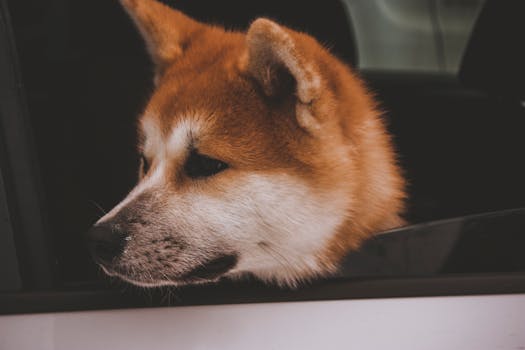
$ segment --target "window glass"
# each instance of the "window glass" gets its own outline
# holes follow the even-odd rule
[[[456,73],[474,22],[484,1],[480,0],[365,0],[345,0],[348,16],[336,22],[325,1],[311,2],[298,14],[294,6],[278,1],[249,2],[232,0],[222,1],[166,1],[200,20],[232,24],[228,27],[241,27],[252,21],[248,14],[258,2],[257,14],[275,17],[286,24],[301,20],[310,24],[303,30],[313,33],[336,54],[351,64],[356,50],[362,75],[376,96],[394,139],[401,164],[409,183],[408,221],[415,224],[424,222],[525,206],[525,171],[519,168],[520,150],[524,149],[525,112],[521,105],[505,104],[500,100],[434,77]],[[136,183],[139,158],[136,149],[136,120],[152,89],[152,68],[143,43],[118,1],[94,0],[90,1],[58,0],[51,6],[39,0],[10,0],[9,4],[41,174],[49,226],[48,233],[53,242],[59,283],[66,285],[103,279],[87,253],[82,235],[101,215],[119,202]],[[406,261],[404,242],[386,239],[369,245],[360,262],[392,252],[387,264]],[[451,227],[451,242],[439,242],[443,254],[454,251],[455,240],[462,237],[462,223]],[[414,234],[410,248],[416,252],[432,252],[432,240],[419,243],[419,236]],[[408,271],[428,274],[441,272],[434,264],[430,269],[393,268],[392,276]],[[372,269],[374,262],[360,266],[353,259],[353,276]],[[480,272],[486,268],[476,264],[469,272]],[[416,81],[407,73],[424,73]],[[388,245],[398,244],[394,250],[385,249],[382,242]],[[386,73],[386,78],[375,76],[369,72]],[[515,272],[520,269],[521,259],[513,267]],[[484,247],[493,244],[493,240],[485,239]],[[489,234],[492,239],[499,228],[494,228]],[[271,2],[274,12],[264,10]],[[455,264],[446,271],[458,272]],[[498,116],[500,123],[494,123],[494,116]],[[496,272],[505,271],[505,265]]]
[[[465,47],[474,23],[485,0],[431,0],[427,1],[415,0],[372,0],[368,1],[350,0],[345,0],[353,23],[358,47],[360,68],[371,70],[426,71],[444,73],[456,73]]]

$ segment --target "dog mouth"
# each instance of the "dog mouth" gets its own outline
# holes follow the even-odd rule
[[[224,255],[208,261],[193,269],[187,273],[183,276],[183,280],[211,280],[215,279],[231,270],[237,265],[238,259],[236,255]]]
[[[120,267],[110,267],[99,264],[107,275],[118,278],[128,283],[143,287],[177,286],[213,282],[234,268],[238,262],[238,256],[233,255],[222,255],[209,260],[202,263],[181,275],[170,278],[165,274],[157,279],[152,276],[151,273],[142,273],[135,269],[131,269]]]

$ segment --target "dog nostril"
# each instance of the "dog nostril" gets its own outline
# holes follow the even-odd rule
[[[95,261],[102,264],[109,264],[123,252],[126,242],[126,235],[114,229],[109,224],[100,224],[93,227],[86,233],[86,237],[89,249]]]

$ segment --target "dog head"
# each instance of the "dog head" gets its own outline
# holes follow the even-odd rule
[[[107,273],[141,286],[173,285],[213,281],[222,276],[232,277],[250,273],[263,280],[288,285],[333,271],[344,252],[356,247],[372,230],[388,228],[398,223],[402,195],[402,181],[398,174],[390,144],[370,97],[350,70],[308,35],[291,30],[267,19],[255,20],[246,33],[226,31],[219,27],[202,24],[154,0],[121,0],[123,5],[141,32],[155,66],[155,90],[138,122],[139,148],[142,159],[138,184],[124,200],[98,221],[88,235],[94,257]]]

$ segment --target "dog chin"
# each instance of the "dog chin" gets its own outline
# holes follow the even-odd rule
[[[146,288],[171,287],[180,287],[190,285],[207,284],[214,283],[218,281],[225,276],[218,276],[214,278],[208,279],[195,277],[195,278],[176,279],[162,280],[143,280],[121,273],[111,270],[106,267],[102,265],[98,265],[101,267],[105,274],[111,277],[117,278],[125,282],[139,287]]]

